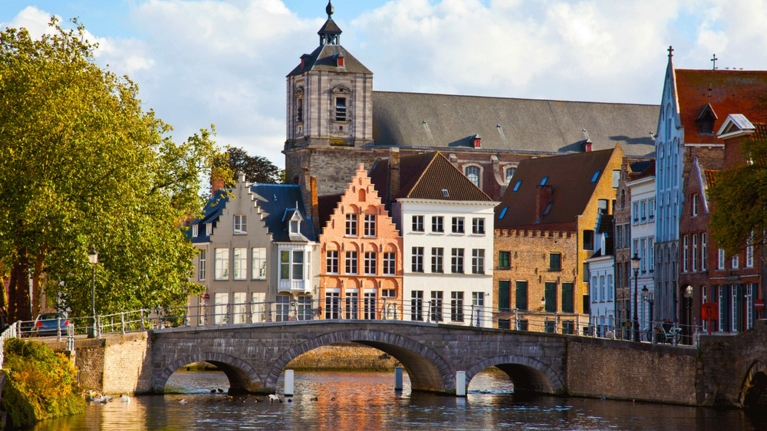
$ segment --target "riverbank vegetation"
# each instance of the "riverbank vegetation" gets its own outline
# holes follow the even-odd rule
[[[39,421],[61,416],[83,413],[86,405],[77,384],[77,370],[73,363],[62,354],[58,354],[42,343],[29,342],[18,339],[7,339],[5,343],[5,358],[2,372],[6,374],[6,380],[2,395],[1,407],[8,413],[9,422],[15,427],[29,425]]]

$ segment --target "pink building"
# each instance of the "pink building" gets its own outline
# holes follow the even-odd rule
[[[340,195],[321,197],[320,207],[329,210],[320,216],[324,226],[319,238],[321,263],[320,268],[320,298],[325,300],[322,306],[325,319],[402,319],[403,282],[402,255],[403,240],[361,163],[352,181],[348,184],[345,192]],[[328,207],[331,202],[336,202],[332,209]]]

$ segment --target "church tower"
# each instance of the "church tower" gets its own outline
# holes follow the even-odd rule
[[[331,0],[326,8],[328,19],[319,31],[319,46],[310,54],[300,56],[300,63],[287,76],[286,140],[283,152],[286,156],[286,181],[291,182],[302,177],[301,168],[308,168],[312,170],[323,150],[350,150],[372,145],[373,138],[372,109],[372,94],[373,74],[341,46],[340,39],[342,31],[332,18],[334,10]]]

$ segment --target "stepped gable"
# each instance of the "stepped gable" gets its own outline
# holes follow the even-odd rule
[[[684,132],[685,143],[721,143],[714,133],[701,131],[699,126],[701,121],[712,112],[715,117],[713,121],[713,132],[717,131],[730,113],[739,113],[745,115],[753,123],[767,123],[767,71],[704,70],[674,69],[680,116]]]
[[[474,148],[472,137],[476,134],[481,135],[481,150],[553,153],[582,152],[586,140],[590,139],[594,150],[612,149],[619,142],[628,156],[646,156],[654,154],[654,143],[649,132],[656,130],[660,106],[651,105],[565,101],[435,94],[373,91],[373,138],[376,146],[421,147],[440,148],[444,151],[460,151]]]
[[[593,194],[601,175],[612,175],[611,172],[603,172],[614,150],[603,150],[593,152],[529,159],[521,162],[500,203],[496,208],[495,229],[518,229],[524,227],[532,229],[548,229],[556,230],[560,228],[548,228],[544,225],[555,225],[567,228],[575,229],[576,217],[582,214]],[[543,181],[546,176],[545,186],[552,188],[549,200],[552,204],[548,213],[536,223],[536,200],[539,186]]]

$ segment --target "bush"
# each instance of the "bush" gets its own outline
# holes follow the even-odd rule
[[[38,421],[61,416],[83,413],[86,405],[77,385],[77,368],[64,355],[56,353],[44,344],[24,341],[19,339],[7,339],[5,343],[5,358],[3,371],[6,375],[6,382],[2,398],[2,408],[7,412],[11,423],[16,427],[33,424]]]

